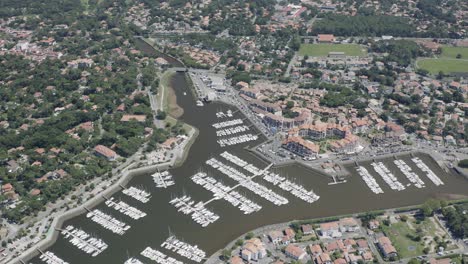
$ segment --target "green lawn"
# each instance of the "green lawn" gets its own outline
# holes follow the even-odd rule
[[[431,74],[436,74],[440,71],[447,73],[468,72],[468,58],[465,60],[461,59],[447,59],[442,58],[438,59],[419,59],[417,62],[417,67],[428,70]]]
[[[304,57],[305,55],[315,57],[327,56],[329,52],[344,52],[348,56],[365,56],[367,53],[367,49],[363,46],[355,44],[302,44],[299,50],[299,54]]]
[[[462,55],[462,59],[468,59],[468,48],[466,47],[457,47],[443,46],[442,48],[442,52],[441,57],[454,58],[456,58],[457,55],[460,54]]]
[[[384,225],[382,228],[386,235],[389,237],[397,251],[399,256],[402,258],[415,257],[415,256],[424,255],[423,251],[424,247],[421,242],[412,241],[408,236],[408,235],[412,236],[416,234],[416,231],[410,228],[408,224],[404,222],[392,223],[390,227]]]

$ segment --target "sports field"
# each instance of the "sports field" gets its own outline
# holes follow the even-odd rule
[[[441,57],[454,58],[459,54],[462,56],[461,59],[468,59],[468,47],[455,47],[443,46],[442,48],[442,52]]]
[[[441,58],[437,59],[420,59],[416,62],[418,67],[429,71],[430,73],[435,74],[439,73],[441,71],[445,73],[468,73],[468,60],[462,59],[456,59]]]
[[[365,47],[355,44],[302,44],[299,50],[299,54],[302,56],[308,55],[306,56],[316,57],[327,56],[331,52],[344,52],[346,56],[364,56],[367,54],[367,50]]]

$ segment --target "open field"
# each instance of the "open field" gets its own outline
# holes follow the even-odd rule
[[[434,252],[437,250],[435,241],[433,241],[435,236],[442,237],[446,235],[446,232],[437,224],[433,218],[426,218],[419,222],[415,218],[410,216],[406,222],[401,221],[395,222],[388,226],[382,225],[382,229],[392,242],[401,258],[413,257],[426,254],[423,251],[426,247],[430,249],[430,252]]]
[[[466,47],[457,47],[443,46],[442,48],[442,52],[441,57],[452,58],[456,58],[457,55],[460,54],[462,59],[468,59],[468,48]]]
[[[314,57],[327,56],[329,52],[344,52],[348,56],[366,56],[367,52],[365,47],[355,44],[302,44],[299,50],[299,54],[304,57],[305,55]]]
[[[446,58],[446,59],[442,58],[438,59],[431,59],[419,59],[417,62],[417,67],[427,70],[432,74],[436,74],[440,71],[447,73],[455,73],[468,72],[468,60],[458,59],[450,59]]]

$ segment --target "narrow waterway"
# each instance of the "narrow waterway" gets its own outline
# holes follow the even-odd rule
[[[217,111],[236,110],[232,107],[219,103],[213,103],[197,108],[192,93],[188,90],[183,73],[177,73],[172,81],[177,97],[177,103],[185,110],[181,119],[199,129],[199,135],[189,152],[188,158],[182,166],[171,170],[177,184],[167,189],[156,189],[150,175],[136,176],[128,186],[137,186],[151,192],[152,196],[150,202],[143,204],[120,193],[113,196],[149,214],[140,220],[134,220],[100,203],[97,208],[131,225],[130,229],[122,236],[111,233],[82,215],[68,221],[64,224],[78,227],[104,240],[110,247],[94,258],[71,245],[61,234],[58,241],[49,249],[66,261],[73,263],[123,263],[128,257],[135,256],[146,263],[153,262],[140,255],[141,251],[148,246],[168,254],[168,250],[161,250],[160,245],[171,233],[191,244],[196,244],[210,255],[238,236],[260,226],[292,220],[323,217],[419,204],[431,197],[437,197],[443,195],[468,195],[467,181],[461,177],[447,174],[428,156],[419,155],[446,184],[437,188],[412,162],[409,156],[402,157],[420,175],[427,187],[422,189],[411,187],[399,192],[390,190],[388,186],[372,169],[369,162],[362,163],[374,176],[386,193],[379,195],[372,193],[355,171],[352,165],[348,168],[352,173],[346,184],[328,185],[330,178],[300,166],[295,165],[281,168],[278,172],[291,178],[302,184],[308,189],[313,189],[321,198],[313,204],[308,204],[260,179],[256,180],[289,199],[289,204],[278,207],[242,188],[240,192],[264,207],[259,212],[246,216],[241,211],[221,199],[209,204],[208,208],[221,216],[219,220],[205,228],[193,222],[190,217],[179,213],[169,202],[170,198],[184,194],[190,195],[195,201],[212,199],[211,193],[191,181],[189,177],[201,170],[206,172],[227,185],[233,186],[235,182],[204,164],[207,159],[218,156],[222,151],[227,150],[260,167],[267,165],[244,149],[249,143],[232,147],[220,148],[216,142],[216,132],[210,124],[221,121],[214,116]],[[408,180],[394,167],[390,167],[402,183],[406,184]],[[184,257],[171,255],[186,263],[190,262]],[[393,166],[390,160],[385,160],[388,167]],[[42,263],[36,257],[32,263]],[[237,111],[236,117],[244,117]],[[249,144],[259,144],[260,140]]]

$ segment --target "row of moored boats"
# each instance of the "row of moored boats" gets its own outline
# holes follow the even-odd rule
[[[122,201],[116,202],[114,198],[115,197],[112,197],[104,202],[109,207],[114,209],[120,212],[125,215],[129,216],[133,219],[137,220],[146,216],[147,214],[144,212]]]
[[[406,177],[408,180],[418,188],[422,188],[425,187],[425,184],[419,176],[414,172],[412,170],[410,166],[406,164],[406,162],[400,159],[396,159],[395,161],[394,159],[394,163]]]
[[[173,176],[167,171],[160,172],[158,171],[152,175],[154,182],[155,183],[157,188],[166,188],[176,184],[174,180],[173,181]]]
[[[206,257],[206,253],[196,245],[191,245],[185,242],[181,241],[174,236],[170,236],[170,237],[166,239],[166,241],[161,244],[161,247],[174,252],[184,257],[196,262],[202,262],[205,258]]]
[[[239,209],[245,213],[243,214],[249,214],[258,211],[262,208],[261,206],[235,191],[233,187],[226,186],[212,177],[207,176],[207,174],[203,172],[199,172],[191,177],[192,181],[197,184],[200,185],[207,190],[213,193],[215,199],[223,199]]]
[[[130,226],[119,220],[118,220],[112,216],[103,212],[98,209],[93,210],[87,213],[86,217],[97,223],[106,229],[107,229],[119,235],[123,235],[129,228],[130,230]]]
[[[184,263],[172,257],[169,257],[165,254],[157,250],[150,248],[152,247],[146,247],[141,253],[141,255],[150,259],[160,264],[182,264]]]
[[[52,252],[48,251],[44,252],[46,253],[41,254],[39,258],[43,261],[47,263],[48,264],[67,264],[69,263],[65,261],[60,258]]]
[[[390,170],[382,163],[384,162],[374,162],[370,164],[372,165],[374,169],[390,187],[393,190],[401,191],[406,189],[406,187],[400,182],[398,180],[394,174],[390,172]]]
[[[218,215],[211,211],[205,208],[204,202],[199,201],[201,202],[195,203],[190,196],[184,195],[185,196],[173,198],[169,203],[175,206],[178,210],[186,215],[190,215],[192,219],[203,227],[205,227],[219,219],[219,215]]]
[[[311,203],[317,201],[320,197],[311,190],[309,191],[302,186],[287,179],[283,177],[278,174],[268,171],[262,172],[262,170],[257,167],[226,151],[221,154],[221,158],[222,157],[238,166],[243,168],[254,175],[261,175],[265,181],[269,182],[285,191],[289,192],[296,197],[306,202]]]
[[[103,240],[93,237],[89,234],[82,230],[69,225],[62,231],[63,236],[64,234],[65,239],[69,239],[69,242],[75,246],[79,249],[94,257],[103,252],[108,246]]]
[[[228,165],[223,163],[215,158],[212,158],[208,160],[207,159],[206,164],[214,168],[223,173],[223,174],[236,181],[242,186],[278,206],[288,204],[289,202],[286,198],[276,193],[272,190],[252,180],[256,175],[249,177],[243,173],[236,169]]]
[[[371,163],[374,169],[382,178],[389,186],[393,190],[399,191],[407,189],[402,183],[398,181],[397,177],[380,161]],[[418,188],[424,188],[425,184],[421,177],[416,174],[413,170],[404,160],[400,159],[395,159],[393,162],[407,179],[410,183],[407,184],[407,186],[411,186],[412,184]],[[358,174],[359,174],[373,192],[377,194],[383,193],[382,189],[376,181],[374,177],[370,174],[368,170],[362,166],[358,166],[357,169]],[[437,186],[445,184],[419,157],[415,157],[411,159],[419,169],[421,169],[432,182]]]
[[[224,122],[219,122],[212,124],[213,127],[217,129],[221,129],[227,127],[239,125],[243,124],[243,120],[241,119],[231,119],[233,120],[222,121]]]
[[[425,172],[427,176],[436,186],[443,185],[444,185],[443,181],[422,161],[419,157],[416,157],[412,158],[412,160],[416,165],[416,166],[424,172]]]
[[[358,166],[357,169],[356,169],[358,173],[367,185],[371,190],[373,192],[377,194],[381,194],[384,193],[382,189],[374,177],[370,174],[366,168],[362,166]]]
[[[240,144],[251,141],[254,141],[258,139],[259,138],[258,135],[254,135],[249,133],[248,134],[244,134],[227,138],[219,139],[217,141],[218,144],[222,147],[235,145]]]
[[[217,130],[216,133],[217,137],[228,136],[235,134],[236,134],[250,130],[249,129],[249,127],[245,125],[238,125],[240,126],[229,127],[221,130]]]
[[[150,199],[151,195],[146,191],[132,186],[132,187],[124,189],[122,192],[128,196],[129,196],[143,203],[147,203]]]
[[[225,114],[223,111],[216,112],[216,117],[219,118],[233,117],[233,112],[231,110],[227,110]]]

